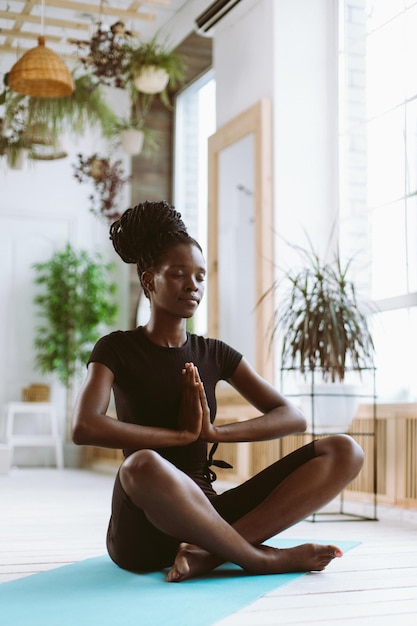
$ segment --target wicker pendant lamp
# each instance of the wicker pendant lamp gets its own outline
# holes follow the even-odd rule
[[[54,52],[45,46],[45,40],[43,36],[38,37],[38,46],[27,51],[15,64],[10,71],[8,77],[8,85],[11,90],[23,95],[48,98],[62,97],[70,95],[74,89],[73,83],[70,71],[60,57]]]

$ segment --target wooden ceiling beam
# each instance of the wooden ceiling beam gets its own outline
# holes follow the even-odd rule
[[[0,45],[0,53],[6,53],[16,55],[16,51],[19,53],[18,57],[20,58],[24,53],[34,48],[34,46],[26,47],[19,47],[18,50],[15,44],[14,46],[8,45]],[[61,58],[69,62],[73,62],[78,60],[78,56],[74,53],[75,54],[69,54],[61,52],[58,54]]]
[[[108,6],[99,0],[94,3],[90,3],[86,0],[44,0],[45,4],[43,22],[43,34],[41,31],[42,17],[39,9],[41,0],[14,0],[22,3],[21,11],[0,10],[0,51],[23,54],[27,49],[15,43],[20,39],[38,38],[42,33],[47,41],[56,42],[69,40],[69,33],[64,33],[62,37],[57,34],[49,35],[46,29],[50,27],[71,31],[71,40],[87,39],[94,25],[104,16],[112,17],[125,23],[139,21],[151,23],[156,19],[155,11],[160,7],[169,7],[172,0],[134,0],[126,1],[125,9]],[[34,33],[24,27],[28,24],[39,25],[39,32]],[[57,8],[56,14],[60,15],[59,11],[62,10],[62,18],[54,16],[48,16],[48,9]],[[129,28],[133,36],[139,38],[140,33]],[[9,28],[3,28],[4,22],[8,23]],[[88,16],[92,17],[88,21]]]
[[[29,39],[38,39],[40,33],[33,32],[23,31],[15,29],[2,29],[0,34],[10,37]],[[44,38],[48,41],[56,42],[60,42],[64,40],[66,36],[57,36],[49,35]]]
[[[91,24],[78,21],[65,20],[46,17],[44,19],[44,25],[47,25],[65,28],[69,28],[75,30],[90,30]],[[22,20],[22,14],[14,12],[0,10],[0,19],[9,20]],[[25,14],[24,17],[24,21],[28,23],[38,24],[41,25],[41,17],[33,15]],[[5,30],[1,29],[0,34]]]
[[[97,4],[92,4],[85,2],[79,2],[75,0],[45,0],[45,10],[49,7],[75,11],[81,13],[88,13],[93,14],[114,16],[119,18],[126,17],[130,19],[136,19],[146,21],[152,21],[156,18],[152,12],[142,12],[126,9],[124,9]],[[27,0],[26,5],[31,7],[39,5],[39,0]]]
[[[32,8],[26,1],[25,4],[19,16],[16,20],[14,25],[14,29],[20,31],[23,26],[24,22],[23,20],[24,20],[25,15],[31,14],[30,13],[32,9]],[[13,44],[13,37],[7,36],[4,45],[8,46]]]

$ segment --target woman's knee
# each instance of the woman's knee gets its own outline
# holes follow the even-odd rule
[[[343,467],[352,472],[354,478],[362,467],[364,459],[364,453],[361,447],[350,435],[342,434],[329,436],[325,438],[318,440],[315,444],[316,453],[321,454],[327,454],[334,462],[337,467]]]
[[[119,470],[120,481],[125,492],[129,495],[136,493],[140,484],[149,484],[149,482],[154,476],[161,464],[162,459],[158,453],[149,449],[143,449],[133,453],[124,461]]]

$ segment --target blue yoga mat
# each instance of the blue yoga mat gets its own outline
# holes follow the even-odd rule
[[[3,626],[114,626],[121,624],[125,626],[209,626],[253,602],[263,595],[304,575],[300,573],[259,576],[246,575],[240,568],[231,564],[225,564],[206,576],[177,583],[167,583],[163,571],[144,575],[130,573],[120,569],[105,555],[76,563],[0,585],[0,621]],[[268,543],[277,547],[289,547],[307,541],[275,538]],[[329,542],[324,543],[335,543],[344,551],[353,548],[358,542]]]

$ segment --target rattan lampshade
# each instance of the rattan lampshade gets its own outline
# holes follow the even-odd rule
[[[74,90],[73,83],[70,71],[60,57],[54,52],[45,46],[45,40],[43,36],[38,37],[38,46],[27,51],[15,64],[10,71],[8,77],[8,85],[10,89],[20,94],[29,96],[51,98],[67,96],[71,94]]]

